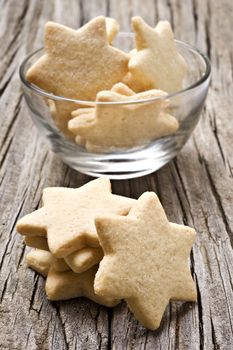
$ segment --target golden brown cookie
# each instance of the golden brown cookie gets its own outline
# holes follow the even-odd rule
[[[190,252],[195,239],[195,231],[189,227],[172,223],[168,221],[165,213],[155,193],[146,192],[135,203],[127,217],[113,215],[100,217],[95,220],[100,242],[104,252],[104,257],[101,262],[95,278],[94,289],[98,295],[114,298],[125,299],[137,319],[146,327],[150,329],[155,329],[159,327],[163,313],[170,300],[195,301],[197,297],[195,284],[191,275],[188,263]]]
[[[105,18],[106,22],[106,27],[107,39],[109,43],[110,44],[111,44],[117,35],[119,31],[120,27],[118,23],[115,19],[108,17]]]
[[[144,90],[151,89],[160,89],[169,93],[173,93],[182,89],[182,83],[187,71],[187,65],[183,57],[178,52],[170,24],[166,21],[160,21],[155,28],[153,28],[146,24],[141,17],[137,16],[132,18],[132,27],[135,34],[135,41],[137,52],[134,52],[130,59],[128,67],[130,74],[124,81],[126,83],[131,87],[138,85],[139,88]],[[135,79],[135,84],[132,83]]]
[[[38,236],[25,236],[24,239],[25,244],[30,247],[37,248],[37,249],[49,251],[47,240],[47,238]]]
[[[85,271],[89,269],[93,266],[99,263],[103,257],[103,252],[101,247],[94,248],[92,247],[86,247],[73,253],[64,258],[66,260],[65,261],[72,271],[76,273],[80,273]]]
[[[78,297],[86,297],[100,304],[107,306],[112,307],[119,303],[119,300],[114,299],[106,297],[102,297],[95,294],[94,289],[94,280],[96,272],[99,267],[95,266],[90,269],[84,272],[78,274],[71,271],[67,272],[58,272],[51,268],[49,271],[45,287],[46,293],[49,300],[65,300]]]
[[[33,250],[27,254],[26,259],[27,265],[34,270],[45,277],[48,273],[50,267],[52,267],[57,271],[61,271],[61,272],[70,270],[70,268],[63,259],[58,259],[52,256],[52,254],[48,251],[43,250],[39,249],[35,249]]]
[[[84,114],[88,120],[93,120],[94,118],[94,114],[93,116],[94,110],[93,106],[89,108],[79,108],[71,113],[72,118],[74,118],[80,116],[84,117]],[[112,87],[111,91],[116,92],[123,95],[127,96],[131,96],[135,94],[133,90],[132,90],[126,85],[122,83],[117,83]],[[80,136],[76,136],[75,139],[75,141],[78,145],[85,146],[86,142],[85,138],[84,138]]]
[[[176,132],[178,128],[178,123],[176,119],[164,111],[167,106],[166,93],[159,90],[150,90],[145,92],[126,96],[112,91],[102,91],[97,94],[97,102],[122,102],[123,104],[111,105],[105,105],[97,104],[95,108],[95,113],[81,114],[69,121],[68,126],[69,130],[73,132],[76,136],[81,137],[86,140],[85,147],[92,152],[105,152],[115,148],[127,148],[144,145],[154,139],[169,135]],[[152,102],[148,103],[143,103],[125,104],[123,102],[132,101],[138,102],[142,100],[152,99],[156,99]]]
[[[26,262],[28,266],[29,267],[40,274],[45,277],[48,275],[48,272],[53,262],[53,258],[51,254],[47,251],[38,249],[36,249],[29,252],[26,257]]]
[[[120,83],[115,84],[112,88],[111,91],[118,93],[125,96],[130,96],[135,95],[135,92],[131,89],[125,84],[120,82]]]
[[[26,215],[17,222],[17,228],[18,232],[24,235],[35,236],[39,235],[48,239],[48,244],[50,252],[57,258],[63,258],[72,253],[84,247],[88,246],[99,247],[99,242],[94,223],[94,217],[103,214],[113,214],[126,215],[135,201],[129,198],[111,194],[111,184],[108,178],[99,178],[88,183],[81,187],[76,189],[57,187],[44,189],[43,194],[43,207],[30,214]]]
[[[61,258],[57,258],[53,257],[53,261],[51,266],[55,269],[54,270],[61,272],[68,271],[70,271],[71,270],[69,266],[65,261],[65,260]]]
[[[94,100],[98,91],[105,89],[109,89],[116,83],[120,81],[127,72],[128,59],[128,55],[121,51],[109,45],[106,32],[106,21],[104,17],[100,16],[93,19],[78,30],[75,30],[53,22],[48,22],[45,26],[44,44],[45,54],[27,71],[27,78],[30,82],[47,91],[53,94],[73,99],[86,100]],[[70,118],[71,111],[77,108],[73,103],[62,101],[56,101],[56,110],[55,121],[59,129],[69,136],[73,135],[67,131],[67,122]]]

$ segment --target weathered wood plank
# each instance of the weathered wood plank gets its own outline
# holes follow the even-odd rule
[[[10,0],[0,2],[0,126],[0,211],[1,215],[0,256],[0,349],[105,349],[109,348],[124,349],[231,349],[233,342],[233,290],[233,255],[232,251],[233,233],[233,223],[231,205],[233,196],[232,175],[232,148],[233,144],[231,108],[232,92],[233,49],[230,44],[232,35],[230,26],[233,16],[233,6],[230,0],[214,1],[188,0],[182,3],[176,0],[164,1],[160,0],[76,1],[23,1]],[[169,19],[173,25],[177,37],[197,46],[212,58],[212,81],[208,99],[202,118],[193,136],[177,158],[158,172],[143,178],[113,183],[114,192],[137,198],[145,190],[154,190],[159,196],[171,221],[188,224],[196,228],[198,237],[190,260],[194,277],[197,282],[199,296],[197,305],[185,303],[171,303],[167,309],[160,330],[150,333],[137,323],[124,303],[109,311],[86,300],[77,300],[55,303],[48,302],[45,297],[43,279],[24,267],[25,249],[14,228],[17,218],[38,207],[43,187],[59,185],[77,187],[88,181],[88,177],[69,169],[47,150],[31,121],[22,98],[18,76],[18,65],[28,52],[42,45],[43,24],[50,18],[75,28],[99,14],[114,16],[120,23],[122,30],[130,30],[130,16],[141,15],[152,25],[159,19]]]
[[[1,216],[0,259],[1,265],[0,288],[1,303],[0,308],[0,349],[65,349],[86,348],[90,349],[107,348],[108,338],[108,314],[105,308],[99,306],[81,299],[73,302],[52,304],[46,300],[44,292],[44,280],[33,272],[25,268],[24,260],[25,254],[25,249],[20,238],[14,230],[14,225],[19,215],[35,209],[39,205],[42,187],[50,185],[79,186],[86,182],[87,178],[70,170],[50,153],[44,145],[30,119],[24,103],[21,99],[21,94],[18,76],[18,65],[28,52],[42,45],[43,24],[50,18],[74,27],[78,27],[82,21],[80,8],[76,2],[69,2],[69,8],[62,1],[46,2],[20,2],[20,6],[16,7],[16,1],[10,1],[5,3],[4,15],[16,25],[10,25],[7,33],[8,22],[2,24],[1,41],[6,42],[14,36],[17,22],[20,21],[20,32],[18,41],[13,41],[11,50],[8,50],[6,62],[2,61],[0,66],[2,93],[0,98],[1,128],[1,169],[0,173],[1,191],[0,200]]]
[[[176,160],[153,175],[146,178],[151,182],[150,188],[158,193],[171,220],[177,222],[183,222],[195,227],[199,235],[193,251],[191,262],[198,287],[199,297],[197,306],[185,305],[180,307],[173,303],[168,309],[163,322],[163,331],[149,332],[143,332],[142,328],[133,323],[131,316],[125,307],[124,312],[114,311],[112,330],[112,344],[118,349],[122,348],[171,349],[177,348],[182,349],[229,349],[233,344],[232,321],[233,304],[232,299],[232,248],[230,242],[232,238],[232,215],[230,208],[233,196],[232,189],[232,153],[228,151],[232,145],[232,129],[226,127],[229,122],[230,98],[233,89],[224,91],[225,82],[219,81],[219,75],[225,77],[219,72],[220,66],[223,71],[228,67],[228,72],[232,72],[232,67],[227,63],[233,52],[222,41],[223,37],[229,38],[229,23],[224,24],[225,8],[205,2],[188,1],[181,7],[180,2],[172,1],[166,4],[162,1],[158,1],[155,10],[159,19],[167,19],[172,22],[177,37],[197,46],[211,56],[213,67],[213,78],[210,91],[210,95],[201,121],[194,135]],[[228,78],[232,84],[232,73],[228,74]],[[218,135],[222,133],[226,135],[220,139]],[[222,66],[217,63],[221,56]],[[150,17],[145,14],[145,18],[150,22]],[[137,179],[130,182],[139,184]],[[218,34],[218,24],[222,35]],[[220,54],[222,49],[226,55]],[[210,15],[211,10],[216,16]],[[157,186],[153,185],[156,178]],[[130,13],[134,14],[134,7]],[[222,87],[216,89],[217,84]],[[136,9],[139,14],[141,9]]]

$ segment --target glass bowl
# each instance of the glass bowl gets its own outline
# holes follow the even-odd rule
[[[169,101],[169,113],[173,115],[177,120],[179,124],[179,128],[174,134],[156,139],[136,147],[119,149],[112,149],[104,153],[93,153],[87,150],[84,146],[75,143],[74,140],[67,138],[58,128],[54,120],[54,105],[58,105],[65,102],[70,109],[74,110],[81,106],[86,107],[93,107],[96,103],[101,104],[111,108],[118,109],[123,106],[128,106],[136,104],[149,104],[158,103],[158,98],[137,101],[137,102],[128,101],[124,102],[102,102],[75,100],[54,95],[28,82],[26,78],[26,73],[28,69],[43,53],[43,49],[38,50],[28,56],[21,65],[20,70],[20,76],[23,88],[24,96],[32,118],[39,130],[41,134],[48,142],[53,152],[59,156],[66,164],[80,172],[96,177],[101,176],[107,176],[112,179],[123,179],[132,178],[145,175],[153,172],[160,168],[174,158],[184,145],[190,136],[198,121],[207,94],[210,78],[210,63],[206,56],[193,47],[181,41],[176,41],[177,48],[185,59],[188,65],[188,71],[185,78],[183,90],[165,96]],[[114,43],[115,46],[127,52],[133,48],[134,40],[134,35],[131,33],[120,33]]]

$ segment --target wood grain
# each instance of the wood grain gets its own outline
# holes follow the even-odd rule
[[[233,60],[232,34],[233,5],[231,0],[187,0],[183,2],[176,0],[112,0],[70,1],[54,0],[48,1],[0,0],[0,192],[0,272],[0,349],[7,349],[159,349],[206,349],[233,349],[233,254],[232,250],[233,236],[232,194],[233,156],[232,150],[233,144],[232,100]],[[41,46],[44,24],[48,18],[76,28],[98,14],[111,15],[119,21],[122,30],[130,29],[130,18],[134,15],[140,15],[152,25],[160,19],[168,19],[172,24],[177,38],[187,41],[209,55],[212,63],[212,80],[208,98],[201,120],[192,137],[176,159],[156,173],[142,178],[112,183],[114,192],[136,198],[145,190],[153,190],[158,194],[171,221],[188,224],[197,230],[198,237],[190,259],[192,271],[198,287],[198,301],[196,305],[185,303],[172,303],[168,306],[160,329],[154,332],[148,331],[137,323],[124,302],[110,311],[84,299],[55,303],[48,302],[44,295],[44,279],[26,268],[24,262],[26,250],[15,230],[15,224],[18,218],[38,207],[43,186],[60,186],[79,187],[90,179],[68,168],[49,151],[40,138],[29,116],[23,100],[18,75],[19,64],[30,51]]]

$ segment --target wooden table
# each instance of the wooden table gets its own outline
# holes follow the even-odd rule
[[[232,233],[233,223],[232,216],[233,114],[232,110],[233,96],[232,82],[233,64],[232,28],[233,20],[233,5],[231,0],[187,0],[182,2],[177,0],[155,0],[68,1],[56,0],[50,1],[0,0],[0,211],[1,215],[0,248],[0,349],[56,349],[192,349],[233,349],[233,274]],[[41,46],[44,22],[51,19],[76,28],[98,14],[111,15],[119,21],[122,30],[129,30],[131,15],[141,15],[149,24],[154,24],[160,19],[168,19],[172,23],[176,37],[195,45],[210,57],[212,64],[212,80],[207,102],[201,120],[192,137],[176,159],[157,172],[145,177],[127,181],[113,182],[113,193],[128,195],[136,198],[145,191],[152,190],[158,194],[170,220],[195,227],[198,234],[191,256],[192,272],[197,284],[198,304],[172,303],[167,307],[161,327],[156,332],[148,331],[137,323],[124,302],[112,310],[83,299],[54,303],[48,302],[45,296],[43,278],[25,267],[24,261],[27,250],[15,230],[15,224],[18,218],[38,207],[43,187],[60,186],[79,187],[91,178],[71,170],[52,154],[44,144],[30,118],[22,96],[18,74],[18,66],[27,53]]]

